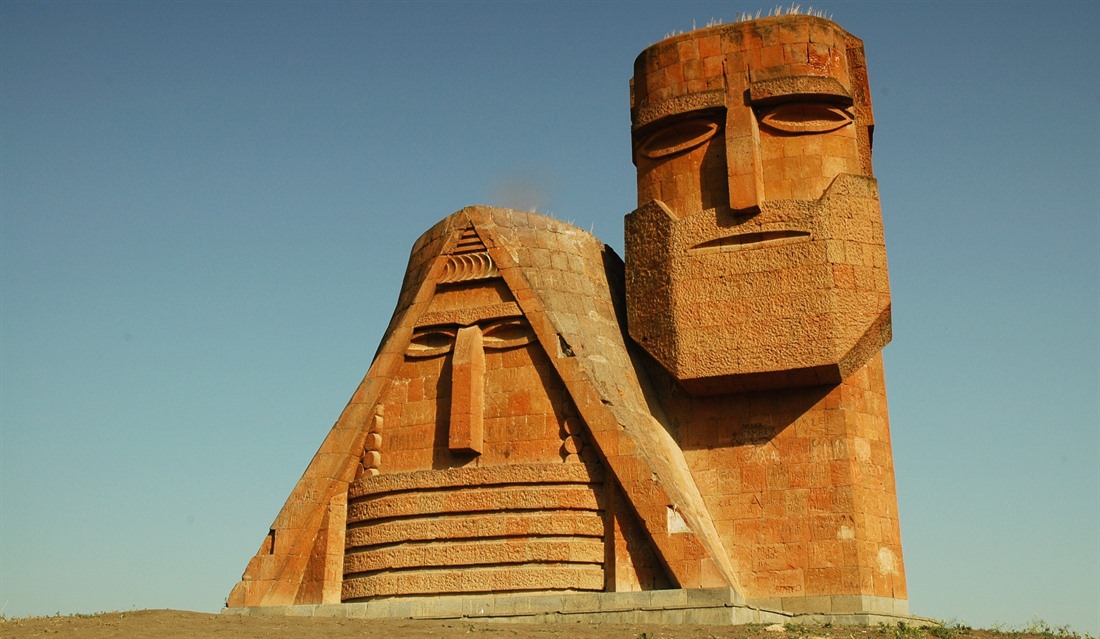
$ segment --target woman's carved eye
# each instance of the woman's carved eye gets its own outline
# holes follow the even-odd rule
[[[719,124],[713,121],[704,119],[695,119],[676,124],[652,134],[643,141],[639,148],[639,154],[648,158],[658,158],[686,151],[699,146],[715,135],[719,128]]]
[[[823,103],[804,102],[785,104],[775,107],[761,117],[760,122],[768,127],[779,131],[796,134],[824,133],[840,129],[855,120],[847,110]]]
[[[414,332],[405,354],[411,357],[431,357],[445,354],[451,351],[455,341],[456,329],[447,327],[433,327],[429,329]]]
[[[534,335],[530,327],[525,321],[517,319],[499,321],[482,327],[483,339],[483,347],[489,349],[501,349],[525,345],[534,341]]]

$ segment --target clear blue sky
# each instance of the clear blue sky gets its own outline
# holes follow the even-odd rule
[[[774,5],[737,2],[471,3],[3,2],[0,14],[0,608],[8,616],[142,608],[219,609],[292,487],[362,377],[387,324],[412,242],[436,220],[470,203],[537,209],[591,230],[622,253],[622,217],[636,206],[628,133],[628,83],[635,54],[670,33]],[[879,3],[815,2],[866,43],[877,125],[874,162],[882,196],[894,303],[894,340],[885,353],[905,557],[913,612],[976,624],[1024,625],[1034,617],[1100,633],[1100,23],[1100,3]]]

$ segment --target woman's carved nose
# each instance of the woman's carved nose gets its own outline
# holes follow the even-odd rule
[[[485,361],[481,328],[475,325],[459,329],[456,338],[452,362],[452,383],[449,434],[448,440],[450,451],[479,455],[482,451],[484,436],[483,422]]]

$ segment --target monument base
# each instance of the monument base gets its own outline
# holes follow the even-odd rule
[[[828,623],[840,625],[906,624],[917,626],[935,624],[932,620],[908,615],[908,601],[858,595],[790,598],[747,603],[732,590],[724,588],[611,593],[514,594],[393,598],[361,603],[240,607],[224,608],[223,615],[304,616],[385,619],[463,620],[526,623],[630,623],[724,625],[791,623]],[[767,607],[781,605],[787,610],[778,610]]]

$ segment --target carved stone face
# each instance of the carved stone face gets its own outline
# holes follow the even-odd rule
[[[483,246],[472,248],[459,243],[458,251],[438,257],[438,268],[429,269],[432,293],[409,326],[408,338],[400,347],[401,362],[379,404],[385,405],[385,429],[374,454],[361,465],[365,474],[372,467],[387,473],[456,467],[579,461],[577,439],[562,428],[571,417],[565,414],[565,392],[531,326]],[[480,244],[471,229],[461,235],[466,244]],[[424,284],[419,275],[406,285],[416,289]]]
[[[782,16],[701,30],[666,40],[644,51],[636,61],[632,89],[634,159],[638,174],[639,209],[628,216],[626,233],[629,334],[695,394],[836,382],[889,341],[889,294],[879,205],[870,162],[870,133],[873,125],[861,42],[827,20],[806,16]]]
[[[437,310],[419,320],[405,355],[411,360],[451,356],[449,398],[448,449],[455,453],[480,455],[484,446],[484,416],[486,400],[486,353],[524,346],[535,341],[530,326],[514,302],[503,302],[507,293],[501,282],[486,282],[461,287],[457,290],[439,292],[433,302]],[[533,376],[532,372],[524,370],[523,374]]]

